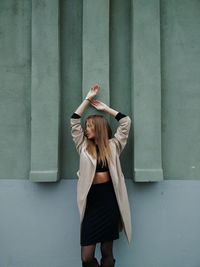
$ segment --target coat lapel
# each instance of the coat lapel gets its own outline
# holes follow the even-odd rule
[[[85,153],[90,160],[91,160],[92,164],[96,167],[96,159],[95,159],[90,155],[86,149],[85,147],[84,151],[85,149]]]

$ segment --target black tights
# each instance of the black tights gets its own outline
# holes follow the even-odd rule
[[[109,264],[113,262],[113,241],[105,241],[107,242],[102,242],[100,247],[103,261],[107,264]],[[96,245],[91,245],[87,246],[82,246],[81,249],[81,256],[82,262],[90,262],[94,258]]]

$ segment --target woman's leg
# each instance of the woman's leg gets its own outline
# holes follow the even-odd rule
[[[101,251],[102,257],[101,262],[101,266],[114,266],[114,263],[115,261],[113,257],[113,241],[105,241],[107,242],[102,242],[101,245]]]
[[[94,256],[95,256],[95,251],[96,245],[90,245],[86,246],[82,246],[81,249],[81,255],[82,265],[87,267],[88,266],[94,267],[99,266],[97,261]]]

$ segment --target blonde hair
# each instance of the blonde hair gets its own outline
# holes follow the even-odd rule
[[[98,145],[99,153],[97,153],[96,146],[94,140],[90,140],[86,138],[87,145],[87,149],[88,153],[100,163],[101,160],[104,166],[105,164],[106,166],[106,159],[109,163],[111,159],[112,161],[112,157],[111,150],[109,144],[109,140],[112,136],[112,131],[110,126],[107,120],[104,116],[100,115],[92,115],[88,117],[87,117],[85,121],[85,131],[86,129],[86,123],[88,122],[93,124],[95,133],[95,140]]]

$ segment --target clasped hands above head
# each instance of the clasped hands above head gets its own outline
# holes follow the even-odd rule
[[[109,107],[101,101],[95,100],[93,100],[94,96],[95,98],[96,96],[99,92],[101,88],[97,83],[96,85],[95,85],[89,89],[89,91],[85,99],[89,101],[92,106],[98,110],[103,110],[101,111],[105,110],[106,107]]]

